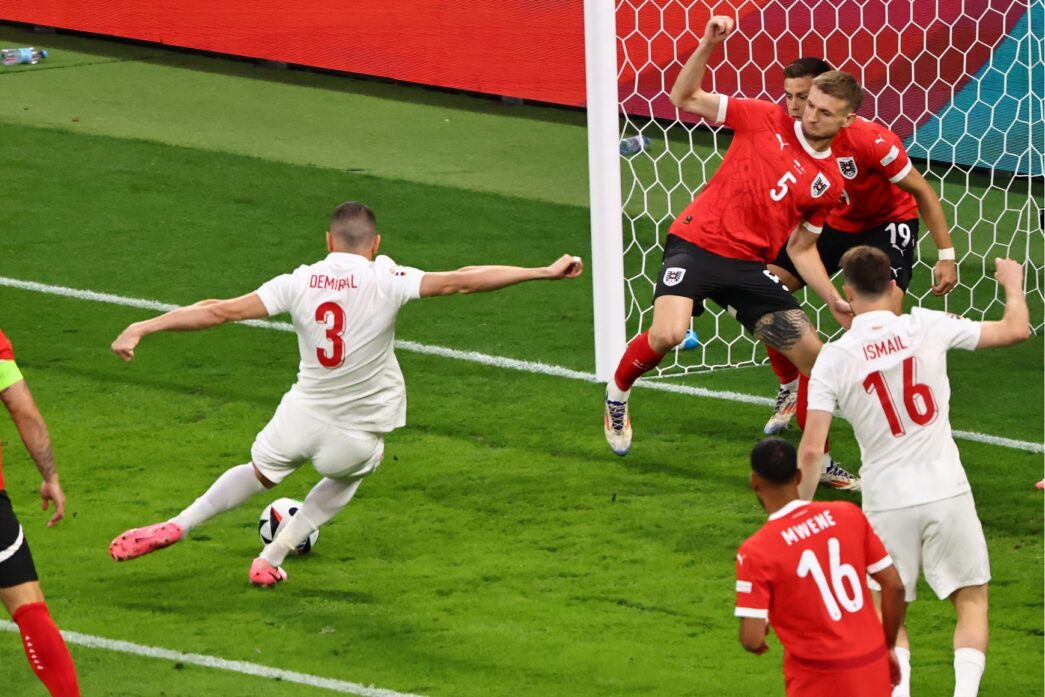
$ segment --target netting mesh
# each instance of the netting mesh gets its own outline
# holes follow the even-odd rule
[[[648,149],[622,158],[627,324],[629,337],[650,326],[651,302],[665,237],[671,222],[713,174],[729,144],[730,131],[679,114],[667,98],[675,78],[696,45],[712,12],[734,16],[737,29],[712,57],[704,85],[717,93],[782,101],[783,67],[799,56],[821,56],[837,68],[853,73],[865,87],[866,97],[859,114],[889,127],[903,139],[916,165],[940,194],[959,263],[959,285],[947,297],[937,298],[930,293],[936,249],[923,225],[907,303],[945,309],[977,319],[1000,316],[1003,297],[993,278],[993,258],[1006,255],[1024,262],[1034,330],[1042,330],[1045,256],[1042,229],[1043,97],[1042,38],[1045,9],[1025,2],[957,0],[928,3],[830,0],[739,2],[732,6],[670,0],[617,0],[618,56],[622,138],[641,133],[652,140]],[[765,351],[730,317],[709,301],[706,314],[693,322],[701,343],[695,350],[678,350],[662,362],[659,376],[762,363]],[[816,325],[830,337],[840,330],[812,293],[801,292],[805,308]]]

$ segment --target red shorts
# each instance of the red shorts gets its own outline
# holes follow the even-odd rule
[[[891,697],[892,688],[887,651],[868,663],[857,668],[833,669],[821,669],[789,656],[785,657],[784,668],[787,697],[887,697]]]

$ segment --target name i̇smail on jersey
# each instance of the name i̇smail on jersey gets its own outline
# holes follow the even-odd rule
[[[815,151],[805,138],[800,121],[795,121],[779,106],[767,101],[730,98],[720,95],[720,106],[716,120],[733,129],[734,136],[720,167],[704,188],[671,226],[670,232],[714,254],[731,258],[765,262],[773,260],[792,232],[803,220],[811,232],[819,234],[830,209],[841,201],[845,182],[829,149]]]

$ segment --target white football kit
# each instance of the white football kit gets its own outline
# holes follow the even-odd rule
[[[266,282],[256,291],[270,315],[289,312],[298,340],[300,361],[297,381],[284,396],[272,419],[258,435],[251,451],[253,462],[270,481],[279,482],[308,458],[324,476],[339,478],[362,476],[379,466],[383,452],[383,434],[405,425],[406,405],[405,383],[394,352],[395,323],[400,308],[411,299],[419,298],[422,270],[400,266],[384,255],[371,261],[359,255],[334,252],[322,260]]]
[[[919,568],[924,568],[928,583],[942,599],[958,588],[986,583],[990,577],[986,545],[967,478],[952,435],[949,414],[950,387],[947,372],[947,351],[953,348],[974,350],[980,341],[980,324],[942,312],[918,308],[900,317],[885,310],[856,315],[851,328],[841,339],[824,345],[810,376],[808,409],[834,412],[836,406],[851,424],[860,447],[863,508],[893,558],[906,588],[907,601],[914,600]]]

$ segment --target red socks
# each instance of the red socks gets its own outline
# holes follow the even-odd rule
[[[783,354],[774,348],[767,346],[767,351],[771,366],[774,372],[777,376],[781,385],[786,385],[799,378],[799,372],[796,366]]]
[[[75,668],[67,647],[44,602],[24,604],[16,610],[12,617],[20,630],[26,655],[31,667],[53,697],[80,697]]]
[[[636,380],[643,374],[657,366],[662,359],[664,354],[657,353],[649,346],[648,331],[639,335],[629,343],[615,373],[614,379],[618,388],[625,391],[630,390]]]

